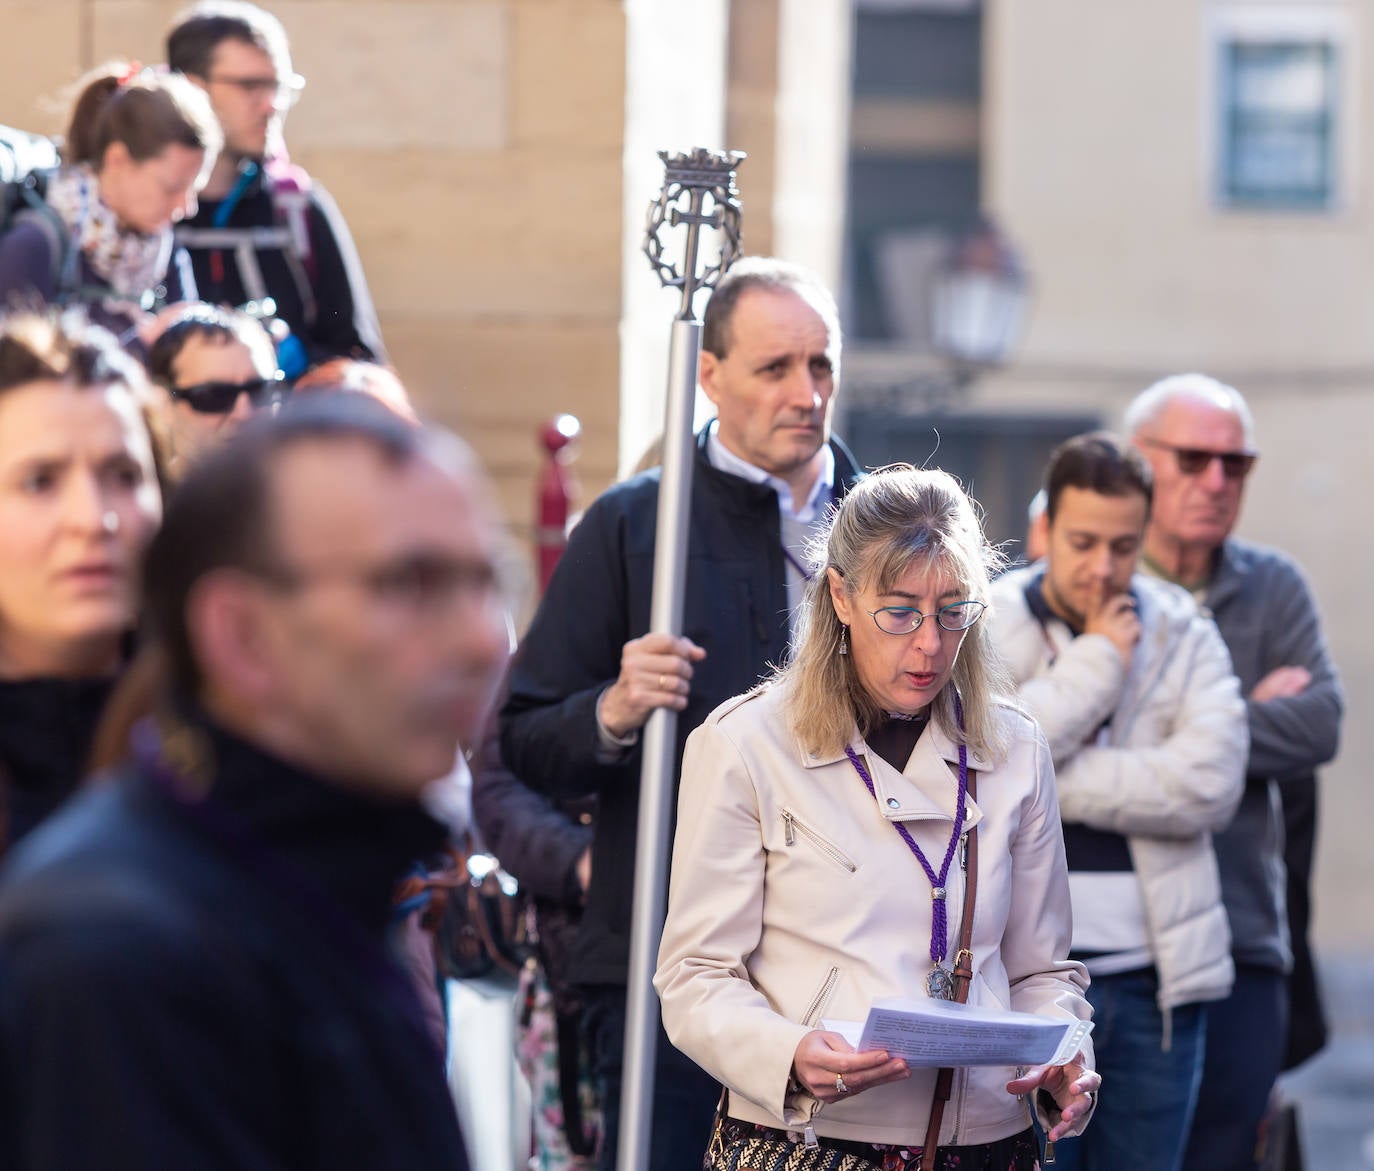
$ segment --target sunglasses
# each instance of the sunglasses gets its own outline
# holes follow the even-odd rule
[[[1237,481],[1242,480],[1250,473],[1258,456],[1253,452],[1220,452],[1203,449],[1182,447],[1147,438],[1141,441],[1151,446],[1172,452],[1179,472],[1187,476],[1201,475],[1215,459],[1220,461],[1225,478]]]
[[[208,414],[224,414],[233,410],[240,395],[247,394],[256,409],[274,403],[284,389],[279,376],[272,379],[255,378],[241,383],[234,383],[223,381],[209,381],[182,387],[169,387],[169,393],[174,400],[185,402],[194,412]]]

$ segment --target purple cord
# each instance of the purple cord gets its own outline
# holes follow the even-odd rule
[[[954,825],[938,876],[904,824],[897,822],[893,824],[926,873],[933,890],[946,888],[946,883],[957,843],[962,831],[966,810],[968,775],[967,746],[961,739],[959,746],[959,762],[958,785]],[[946,958],[948,927],[946,898],[932,899],[932,927],[930,954],[932,961],[938,964]],[[876,789],[871,776],[863,762],[848,744],[844,751],[876,802]],[[964,730],[962,705],[956,691],[953,695],[956,718],[961,736]]]

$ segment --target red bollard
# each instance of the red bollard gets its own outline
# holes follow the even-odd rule
[[[570,414],[560,414],[543,426],[541,440],[550,457],[541,475],[538,493],[538,511],[535,543],[540,592],[545,590],[566,545],[572,486],[567,467],[575,453],[574,441],[580,436],[580,421]]]

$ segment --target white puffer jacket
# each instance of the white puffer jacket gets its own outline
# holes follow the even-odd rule
[[[1151,948],[1159,977],[1160,1009],[1228,996],[1234,978],[1229,932],[1211,834],[1227,826],[1242,795],[1248,747],[1246,712],[1228,652],[1216,627],[1185,590],[1138,574],[1131,580],[1143,632],[1127,670],[1115,645],[1101,634],[1074,636],[1058,619],[1043,626],[1028,608],[1024,588],[1039,569],[1032,567],[1005,575],[994,584],[991,604],[995,643],[1018,684],[1020,702],[1041,725],[1053,753],[1062,817],[1126,837],[1143,897]],[[1085,743],[1110,718],[1109,745]]]

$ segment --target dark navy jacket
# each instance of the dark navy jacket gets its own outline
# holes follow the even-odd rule
[[[304,260],[279,247],[254,250],[266,292],[275,300],[277,313],[303,345],[310,365],[338,357],[383,360],[387,359],[369,289],[350,232],[335,203],[318,183],[302,179],[310,184],[304,192],[310,255]],[[283,219],[259,172],[224,217],[221,200],[201,199],[196,215],[176,226],[178,242],[186,246],[200,298],[219,305],[240,306],[251,300],[233,250],[208,247],[199,242],[201,231],[215,228],[221,218],[229,230],[281,227]]]
[[[591,886],[573,958],[572,979],[583,984],[625,984],[627,975],[641,753],[637,747],[616,763],[602,763],[594,708],[601,692],[618,678],[623,645],[649,632],[659,479],[657,468],[609,489],[591,505],[573,533],[517,655],[501,720],[501,755],[511,771],[531,786],[557,798],[594,794],[599,798]],[[786,657],[789,629],[786,572],[775,489],[717,470],[707,459],[705,430],[697,437],[690,512],[683,634],[705,650],[707,658],[695,665],[688,705],[678,716],[676,754],[679,763],[687,736],[723,701],[750,688]],[[859,477],[858,467],[843,446],[833,441],[837,497]]]
[[[424,1030],[413,990],[383,944],[394,882],[410,860],[443,843],[442,830],[412,806],[389,806],[339,789],[206,726],[197,742],[211,746],[205,784],[185,786],[148,759],[67,805],[11,853],[0,888],[0,1165],[10,1171],[98,1167],[107,1170],[164,1168],[248,1171],[467,1169],[466,1157],[439,1054]]]

